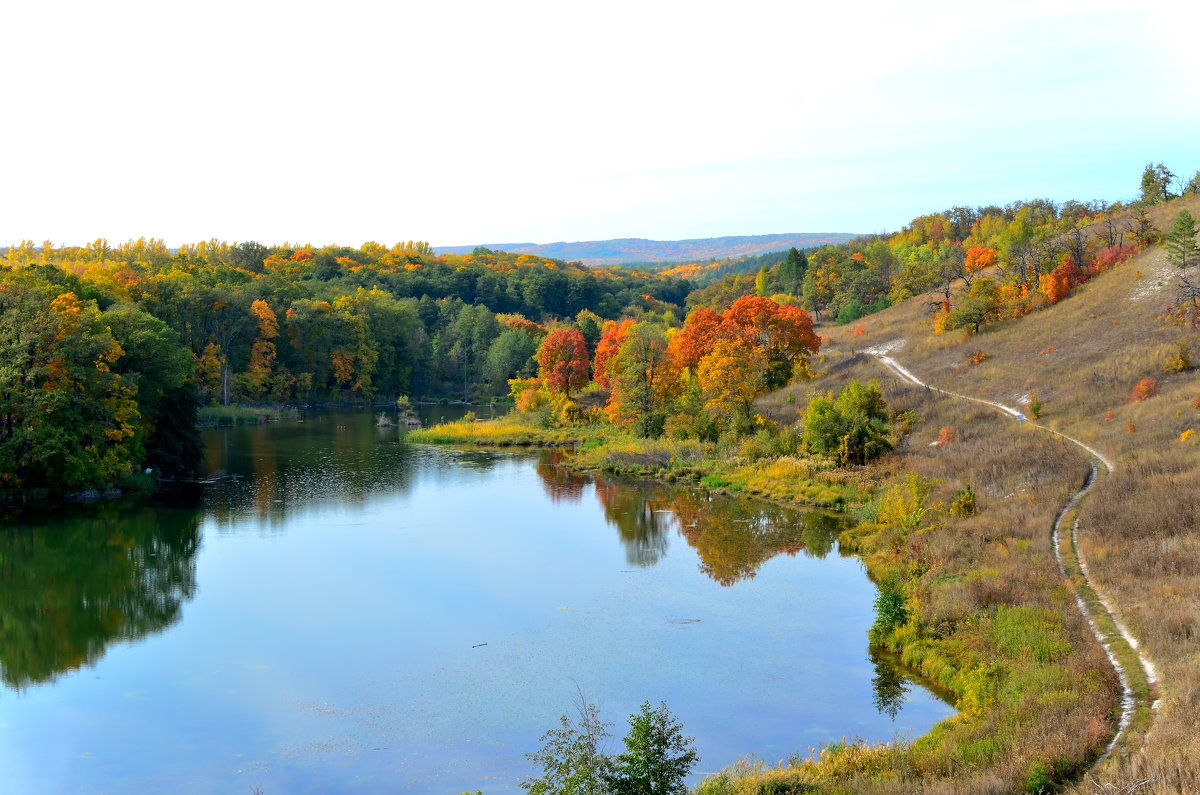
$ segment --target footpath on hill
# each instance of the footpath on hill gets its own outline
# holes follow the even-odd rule
[[[926,383],[890,355],[905,344],[902,339],[871,348],[865,351],[903,381],[953,398],[987,405],[1017,420],[1066,440],[1088,453],[1093,459],[1091,474],[1057,515],[1052,532],[1052,541],[1060,572],[1073,587],[1076,604],[1109,658],[1122,686],[1122,711],[1116,732],[1096,764],[1100,764],[1111,755],[1135,724],[1144,733],[1149,730],[1157,704],[1158,677],[1156,668],[1136,639],[1120,619],[1114,606],[1094,585],[1077,542],[1079,527],[1078,504],[1097,482],[1099,474],[1097,460],[1110,475],[1115,469],[1114,463],[1097,450],[1081,441],[1031,420],[1017,409],[998,402],[946,390]],[[1061,528],[1069,519],[1071,530],[1064,538]]]

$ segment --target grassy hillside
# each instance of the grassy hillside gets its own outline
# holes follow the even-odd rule
[[[967,535],[941,553],[948,556],[975,555],[972,568],[1003,572],[995,584],[999,604],[1063,597],[1052,576],[1037,583],[1030,578],[1054,568],[1047,555],[1052,520],[1044,501],[1045,487],[1068,472],[1077,479],[1086,456],[1076,449],[1063,449],[1050,458],[1025,448],[1032,431],[987,409],[933,394],[917,395],[861,352],[880,345],[925,383],[1018,407],[1035,394],[1042,404],[1041,423],[1096,447],[1116,464],[1113,474],[1102,478],[1081,506],[1079,547],[1091,578],[1148,653],[1159,672],[1158,712],[1090,777],[1114,788],[1097,790],[1089,780],[1079,785],[1081,791],[1129,792],[1139,782],[1144,793],[1200,792],[1200,736],[1194,728],[1200,711],[1200,435],[1200,380],[1195,369],[1178,369],[1181,347],[1200,360],[1200,332],[1164,317],[1175,277],[1161,247],[1152,247],[1092,281],[1060,303],[1020,319],[985,325],[980,333],[966,336],[960,331],[932,334],[928,295],[910,299],[853,327],[827,328],[826,376],[766,398],[762,407],[781,419],[794,419],[812,394],[836,387],[838,379],[873,371],[883,380],[890,401],[924,416],[901,450],[903,466],[943,480],[942,493],[961,482],[972,481],[985,506]],[[1151,208],[1151,217],[1160,229],[1168,230],[1180,209],[1200,212],[1200,197]],[[1027,732],[1025,740],[1052,747],[1063,740],[1042,734],[1049,726]],[[1156,381],[1151,396],[1135,396],[1135,387],[1146,377]],[[933,444],[946,426],[956,429],[953,444]],[[1053,486],[1047,496],[1061,505],[1066,491]],[[1083,637],[1070,640],[1077,647],[1096,646]],[[1075,737],[1087,731],[1085,721],[1071,727]]]

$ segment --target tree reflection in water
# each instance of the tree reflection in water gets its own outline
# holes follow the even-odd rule
[[[553,503],[580,503],[585,489],[592,481],[589,477],[579,475],[559,465],[565,456],[561,451],[544,452],[538,459],[536,470],[542,482],[544,490]]]
[[[90,506],[73,506],[52,512],[0,508],[0,654],[0,679],[12,690],[53,681],[62,673],[98,662],[111,642],[133,642],[169,627],[181,618],[181,604],[195,595],[195,556],[200,544],[199,512],[189,508],[163,508],[118,501]]]
[[[880,714],[884,714],[895,721],[903,707],[904,701],[911,688],[900,672],[900,665],[875,649],[870,649],[870,658],[875,670],[872,680],[874,706]]]
[[[841,525],[839,518],[815,511],[807,512],[763,502],[720,495],[689,487],[674,487],[658,483],[579,475],[561,466],[562,453],[544,454],[536,467],[546,492],[555,501],[580,502],[586,486],[593,483],[607,521],[616,528],[630,564],[642,567],[654,565],[665,555],[672,528],[699,554],[701,571],[725,587],[755,576],[762,564],[779,554],[795,555],[801,553],[822,559],[833,550]]]

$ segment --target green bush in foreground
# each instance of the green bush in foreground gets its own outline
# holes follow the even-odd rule
[[[653,710],[647,700],[629,719],[630,729],[624,740],[626,751],[614,757],[604,754],[602,747],[611,734],[608,730],[611,725],[600,718],[598,706],[580,702],[576,720],[563,714],[560,728],[550,730],[541,738],[542,748],[526,755],[529,760],[542,767],[542,775],[522,782],[522,788],[535,795],[642,795],[646,793],[677,795],[688,792],[684,781],[698,758],[693,746],[693,738],[684,736],[682,723],[675,718],[663,702]]]

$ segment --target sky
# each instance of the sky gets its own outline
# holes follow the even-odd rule
[[[1003,204],[1025,198],[1127,200],[1136,196],[1143,166],[1160,161],[1186,178],[1200,169],[1200,59],[1193,54],[1200,4],[1158,0],[1063,2],[649,2],[303,2],[60,2],[7,3],[0,13],[0,247],[26,239],[63,245],[153,237],[175,245],[213,238],[235,242],[343,244],[424,240],[436,246],[644,237],[658,240],[791,232],[876,232],[896,230],[917,215],[957,205]]]

